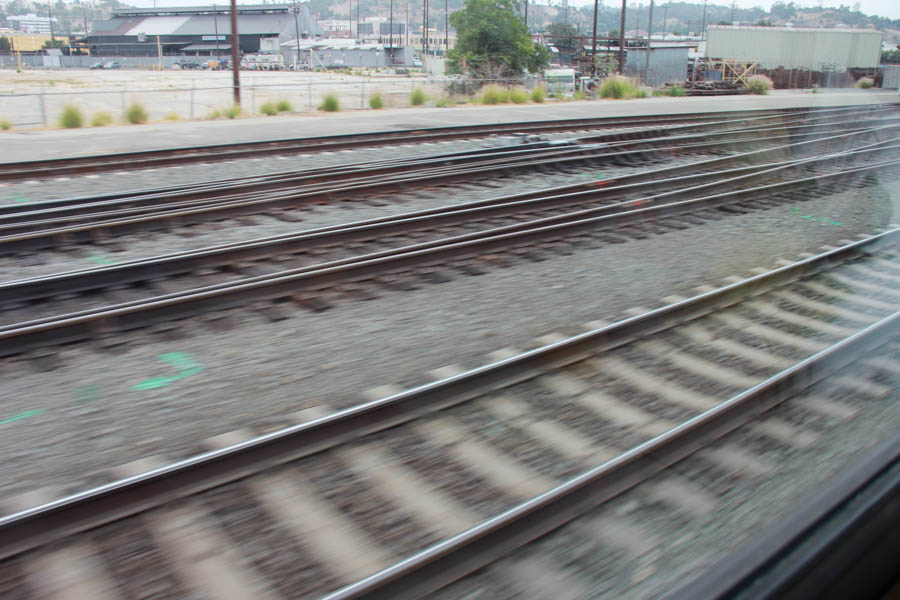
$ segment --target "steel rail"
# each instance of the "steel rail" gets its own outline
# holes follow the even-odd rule
[[[490,253],[503,252],[541,242],[595,232],[599,226],[611,227],[650,221],[700,208],[709,208],[747,196],[758,198],[759,194],[788,190],[798,186],[830,180],[845,180],[849,175],[874,171],[890,166],[900,165],[900,159],[820,176],[717,194],[701,198],[653,205],[643,202],[644,207],[605,215],[576,218],[566,215],[364,255],[180,292],[4,326],[0,326],[0,356],[12,355],[43,346],[76,342],[106,333],[111,334],[214,311],[243,307],[256,302],[296,298],[298,294],[353,282],[372,280],[387,274],[443,264],[453,260],[468,259]]]
[[[732,169],[721,172],[598,188],[586,199],[583,194],[555,195],[533,198],[502,198],[495,202],[480,201],[465,205],[446,207],[284,235],[117,264],[0,284],[0,304],[16,304],[30,299],[68,294],[99,288],[173,276],[201,267],[218,266],[269,256],[276,253],[294,253],[321,247],[377,239],[414,230],[425,230],[471,222],[472,217],[487,219],[543,210],[542,206],[558,209],[587,202],[596,202],[600,197],[640,191],[642,204],[657,202],[662,198],[672,199],[685,194],[710,189],[710,184],[700,185],[696,183],[713,179],[715,183],[735,183],[764,173],[807,164],[809,159],[797,159],[781,163]],[[564,217],[577,219],[611,210],[633,208],[633,201],[619,201],[612,205],[570,213]],[[693,183],[689,187],[667,191],[656,195],[645,195],[652,189],[676,188],[687,183]],[[895,147],[876,147],[877,151],[893,151]],[[846,156],[870,151],[847,152]],[[838,159],[846,155],[836,154]]]
[[[892,339],[900,332],[900,311],[895,313],[794,365],[678,426],[544,493],[476,526],[388,568],[325,596],[322,600],[390,599],[421,598],[489,564],[590,511],[756,418]]]
[[[56,220],[28,221],[23,224],[0,225],[0,232],[6,231],[7,235],[0,237],[0,245],[10,249],[37,249],[51,245],[51,238],[58,238],[69,244],[82,240],[95,241],[104,237],[110,229],[139,230],[155,222],[176,222],[211,213],[234,211],[243,212],[254,206],[268,206],[270,210],[276,210],[279,203],[289,203],[293,207],[300,198],[310,203],[325,197],[333,199],[346,195],[357,195],[363,187],[363,182],[343,182],[333,187],[311,191],[262,192],[254,195],[233,197],[226,196],[206,203],[202,201],[195,203],[191,200],[172,203],[171,208],[161,204],[154,207],[155,212],[141,214],[141,209],[124,209],[84,216],[107,219],[86,224],[64,225],[72,221],[64,217]],[[466,181],[476,174],[481,173],[496,176],[496,166],[483,166],[460,171],[446,170],[436,172],[401,175],[393,179],[376,179],[366,182],[365,191],[390,190],[412,184],[432,183],[441,177],[444,182],[460,179]],[[723,158],[713,159],[707,163],[739,161],[792,148],[802,148],[806,144],[816,144],[843,140],[856,135],[884,133],[900,126],[896,124],[847,132],[841,134],[746,152]],[[543,167],[561,161],[590,161],[604,158],[602,154],[539,161],[504,167],[510,169],[538,166]],[[22,213],[12,218],[26,218],[37,213]],[[628,156],[630,151],[605,156],[616,157]],[[7,233],[18,228],[26,230],[16,234]],[[643,156],[649,150],[632,151]],[[614,180],[591,183],[605,185]],[[683,164],[669,169],[684,169]],[[46,227],[37,231],[30,230],[37,227]],[[778,140],[771,136],[768,141]],[[539,194],[544,190],[531,193]]]
[[[142,474],[117,481],[0,518],[0,559],[4,559],[106,523],[145,511],[169,501],[188,496],[333,447],[464,402],[494,390],[535,377],[546,371],[625,344],[633,340],[694,319],[772,288],[779,287],[896,244],[900,239],[900,229],[894,229],[700,295],[585,333],[447,378],[342,411],[326,417],[254,438],[222,449],[201,454]]]
[[[571,145],[529,144],[515,148],[497,148],[487,153],[430,156],[408,161],[378,161],[374,163],[347,166],[336,169],[318,169],[196,184],[154,192],[123,193],[83,198],[55,199],[25,205],[15,204],[0,206],[0,223],[15,223],[47,215],[59,215],[94,208],[125,206],[134,214],[138,211],[145,212],[165,203],[161,208],[173,206],[179,197],[186,197],[193,206],[214,197],[218,201],[253,198],[243,193],[290,189],[295,193],[306,192],[327,193],[338,182],[350,179],[347,183],[359,187],[390,184],[393,180],[385,177],[420,169],[419,177],[445,178],[466,175],[468,171],[455,171],[447,167],[472,163],[480,164],[482,172],[491,172],[487,167],[526,168],[542,162],[550,164],[553,158],[581,160],[601,160],[625,156],[629,147],[662,145],[670,152],[693,152],[735,145],[821,135],[835,128],[846,134],[873,129],[875,124],[884,125],[886,120],[899,121],[900,116],[872,121],[861,127],[857,122],[831,123],[827,125],[777,126],[782,135],[773,135],[773,128],[740,130],[641,139],[612,144],[580,144],[576,138]],[[615,147],[619,151],[611,155],[602,154],[606,149]],[[77,217],[90,218],[96,214],[88,213]],[[746,137],[765,132],[765,137]],[[727,137],[720,141],[709,141],[716,137]],[[704,140],[694,144],[684,143],[694,140]]]
[[[113,170],[157,167],[198,162],[208,162],[291,153],[331,151],[339,149],[478,137],[524,131],[535,133],[628,126],[637,123],[641,125],[666,124],[712,119],[740,120],[741,115],[751,118],[776,117],[801,112],[816,114],[844,112],[866,108],[872,111],[889,110],[890,106],[857,105],[848,107],[824,108],[777,109],[769,111],[728,111],[705,117],[693,115],[663,115],[559,120],[400,130],[374,133],[273,140],[175,148],[124,153],[5,163],[0,163],[0,182],[31,178]]]
[[[267,189],[266,186],[305,183],[333,183],[338,178],[358,177],[362,174],[368,175],[391,174],[402,168],[418,168],[431,163],[443,165],[495,157],[521,156],[531,152],[542,152],[549,148],[559,152],[566,151],[554,143],[541,142],[512,147],[502,147],[427,156],[423,158],[383,160],[321,168],[219,180],[134,192],[103,194],[88,197],[45,200],[27,205],[9,204],[0,206],[0,219],[6,219],[8,215],[76,205],[100,206],[102,202],[119,200],[129,204],[139,202],[144,203],[154,200],[166,200],[179,194],[190,194],[193,200],[226,190],[233,193],[238,190]],[[603,146],[621,148],[630,146],[719,137],[728,137],[730,141],[752,142],[757,140],[736,140],[734,136],[764,133],[771,139],[773,126],[732,129],[722,131],[675,135],[668,131],[644,130],[638,139],[620,140],[621,134],[572,139],[579,147],[599,148]],[[842,121],[823,124],[809,124],[809,118],[777,123],[775,129],[789,133],[804,130],[850,126],[846,132],[870,128],[876,123],[900,119],[900,116],[869,119],[864,127],[857,121]],[[658,137],[648,138],[645,134],[659,133]],[[568,152],[577,152],[580,148],[573,148]],[[807,135],[815,135],[822,132],[811,132]],[[796,135],[780,137],[800,137]],[[613,141],[603,141],[609,137]]]

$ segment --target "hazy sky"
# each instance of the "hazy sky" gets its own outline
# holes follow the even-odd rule
[[[870,15],[874,14],[895,19],[900,18],[900,0],[860,0],[860,11]],[[210,0],[158,0],[158,6],[185,6],[212,5]],[[767,9],[773,4],[773,0],[736,0],[737,6],[744,8],[751,8],[755,6],[761,6]],[[129,4],[140,7],[153,7],[153,0],[124,0]],[[823,0],[823,6],[838,6],[842,3],[852,7],[856,0],[845,0],[841,1]],[[818,0],[793,0],[797,6],[819,6]],[[593,0],[569,0],[571,5],[580,6],[588,4],[593,5]],[[601,4],[608,6],[621,6],[621,0],[601,0]],[[710,3],[729,6],[732,0],[719,0]],[[557,3],[561,0],[536,0],[538,4]],[[648,5],[650,0],[627,0],[629,5],[636,2]],[[254,4],[260,2],[251,0],[238,0],[238,4]],[[653,0],[656,5],[664,4],[667,0]],[[422,0],[411,0],[416,3]],[[228,0],[222,0],[223,5]],[[399,4],[403,0],[397,0]]]

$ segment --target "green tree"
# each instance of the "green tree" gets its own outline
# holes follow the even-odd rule
[[[550,44],[562,50],[563,49],[570,52],[578,46],[577,41],[571,37],[577,35],[577,29],[568,23],[558,22],[554,22],[547,27],[547,31]]]
[[[49,49],[54,48],[62,50],[68,50],[68,45],[65,41],[58,39],[53,39],[51,40],[46,40],[43,45],[41,49]]]
[[[518,3],[514,0],[466,0],[464,8],[450,15],[450,22],[457,32],[457,43],[448,55],[448,65],[451,72],[458,73],[467,71],[480,78],[488,79],[519,76],[525,71],[537,71],[546,66],[549,59],[549,52],[546,47],[534,43],[529,36],[520,14]]]
[[[11,44],[10,39],[4,36],[0,36],[0,53],[7,53],[11,52]]]
[[[887,51],[882,51],[881,58],[881,64],[900,64],[900,50],[889,50]]]

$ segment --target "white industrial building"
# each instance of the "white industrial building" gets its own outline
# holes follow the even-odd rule
[[[874,69],[879,65],[883,33],[875,30],[743,26],[712,26],[708,27],[706,57],[714,59],[730,59],[755,63],[759,69],[793,69],[842,71],[848,69]]]

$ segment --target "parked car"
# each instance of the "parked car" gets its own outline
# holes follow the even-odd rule
[[[200,63],[192,61],[182,60],[183,61],[178,61],[173,64],[180,66],[183,69],[198,69],[201,67]]]
[[[89,69],[103,69],[104,67],[105,61],[101,61],[90,65]]]
[[[111,62],[107,62],[103,64],[103,69],[122,69],[122,65],[118,62],[112,61]]]

